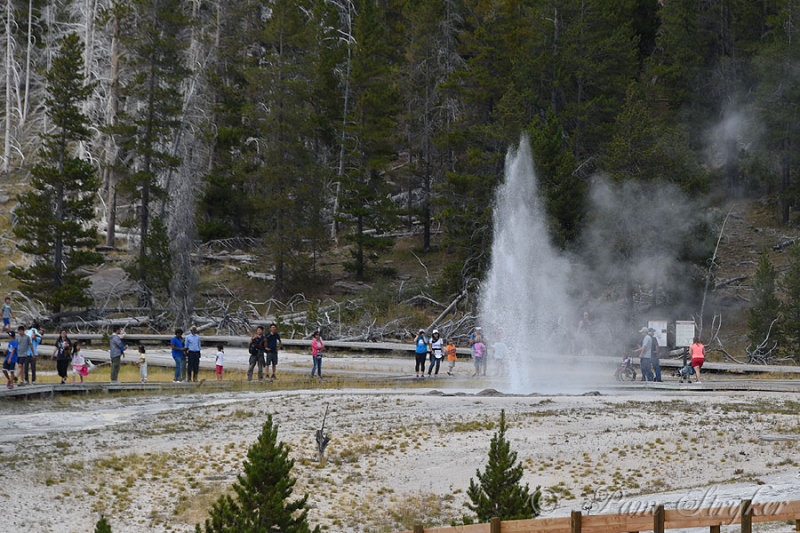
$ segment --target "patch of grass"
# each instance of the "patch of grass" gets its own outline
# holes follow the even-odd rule
[[[450,424],[445,431],[449,432],[465,432],[486,431],[494,429],[495,425],[494,421],[488,418],[481,420],[473,420],[462,422],[461,421]]]

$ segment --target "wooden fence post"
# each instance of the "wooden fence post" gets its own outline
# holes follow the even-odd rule
[[[570,523],[571,533],[580,533],[581,531],[582,523],[581,525],[582,520],[582,516],[580,511],[571,511],[571,521]]]
[[[719,525],[711,525],[710,528],[709,533],[720,533],[721,526]]]
[[[795,521],[795,527],[797,532],[800,532],[800,518],[797,518]]]
[[[654,533],[664,533],[665,521],[665,514],[664,505],[657,505],[654,512]]]
[[[501,533],[501,519],[498,517],[492,517],[490,520],[490,533]]]
[[[740,508],[741,518],[741,533],[752,533],[752,500],[742,500]]]
[[[413,529],[413,533],[424,533],[424,529],[422,525],[416,524],[418,525],[414,525]]]

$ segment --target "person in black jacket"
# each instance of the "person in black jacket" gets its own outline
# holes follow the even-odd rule
[[[72,343],[68,337],[66,329],[61,329],[59,338],[56,341],[52,358],[56,359],[57,372],[61,379],[61,384],[65,384],[69,365],[71,361],[72,349]]]
[[[256,331],[249,344],[249,351],[250,355],[249,360],[249,366],[247,374],[247,380],[252,382],[253,371],[257,364],[258,368],[258,380],[263,382],[264,376],[264,369],[265,363],[264,356],[266,347],[263,327],[259,326]]]

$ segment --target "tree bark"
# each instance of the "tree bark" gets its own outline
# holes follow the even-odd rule
[[[5,22],[6,44],[5,78],[5,123],[4,144],[2,168],[4,173],[8,173],[10,168],[11,148],[11,103],[12,63],[13,57],[12,52],[13,46],[11,30],[12,4],[12,0],[6,0],[6,18]]]
[[[341,189],[341,179],[344,174],[345,157],[346,149],[345,150],[348,115],[349,111],[350,83],[352,50],[352,18],[353,10],[351,0],[346,0],[340,9],[344,9],[345,22],[347,26],[347,56],[344,77],[342,126],[337,174],[337,180],[334,187],[334,196],[332,209],[331,238],[336,243],[338,226],[336,219],[339,206],[339,197]]]
[[[24,93],[24,99],[22,109],[20,115],[20,126],[24,125],[26,121],[29,107],[30,78],[31,64],[32,32],[32,14],[33,4],[32,0],[29,0],[28,11],[27,43],[26,48],[25,84]]]
[[[106,140],[106,159],[103,171],[103,184],[107,194],[107,222],[106,245],[112,248],[115,246],[115,237],[117,194],[117,183],[118,179],[116,168],[118,161],[118,149],[115,142],[114,133],[109,133]],[[119,16],[114,16],[111,56],[110,94],[106,120],[107,126],[114,127],[117,123],[119,103],[119,65],[120,55],[119,51],[120,25]]]

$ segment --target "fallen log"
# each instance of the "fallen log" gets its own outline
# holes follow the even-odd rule
[[[459,295],[458,295],[430,325],[427,331],[429,331],[436,327],[456,306],[461,300],[467,296],[468,292],[465,288]]]
[[[773,246],[773,250],[779,251],[789,247],[796,243],[799,238],[795,237],[793,238],[785,238],[780,242]]]
[[[140,317],[114,318],[108,319],[83,321],[81,320],[71,322],[67,322],[60,324],[60,327],[67,329],[76,328],[93,328],[97,329],[110,328],[117,326],[125,328],[126,327],[141,326],[146,325],[150,322],[150,318],[146,316]]]
[[[749,279],[749,276],[741,276],[729,279],[720,281],[716,283],[714,289],[717,290],[719,289],[735,283]]]

